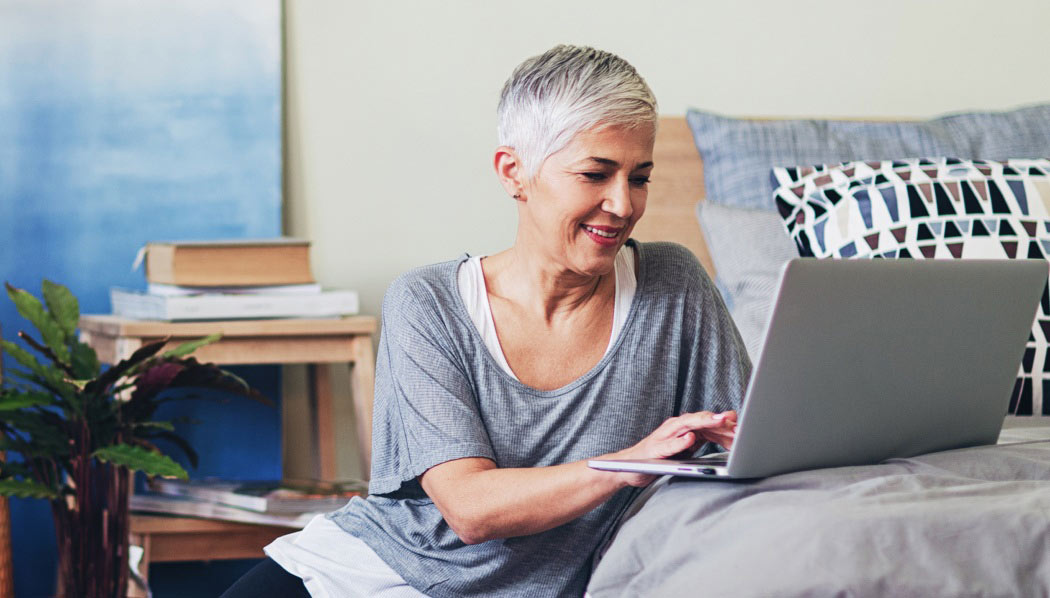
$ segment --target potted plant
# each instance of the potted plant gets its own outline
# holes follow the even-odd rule
[[[164,352],[165,339],[142,347],[129,358],[103,371],[94,350],[77,339],[76,330],[79,318],[79,302],[66,287],[44,280],[41,301],[27,291],[4,285],[18,312],[35,327],[39,336],[18,332],[28,350],[12,342],[0,341],[0,346],[23,368],[10,370],[0,391],[0,450],[9,451],[7,462],[0,462],[0,495],[38,498],[50,501],[56,532],[59,557],[58,594],[65,597],[114,598],[126,595],[129,574],[128,497],[135,470],[150,476],[188,478],[186,470],[153,443],[163,438],[181,449],[194,467],[198,457],[185,440],[175,433],[172,422],[154,420],[156,410],[164,401],[187,398],[193,395],[162,392],[174,388],[204,388],[228,391],[268,402],[241,379],[211,364],[203,364],[188,355],[220,337],[213,335]]]

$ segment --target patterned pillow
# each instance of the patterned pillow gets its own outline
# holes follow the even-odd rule
[[[939,158],[890,161],[851,162],[813,167],[775,168],[772,173],[776,206],[801,255],[823,258],[1044,258],[1050,254],[1050,159],[1011,159],[1004,162]],[[1050,414],[1050,289],[1045,289],[1011,399],[1010,412],[1017,415]]]

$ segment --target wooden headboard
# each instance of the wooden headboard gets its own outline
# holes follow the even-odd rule
[[[660,117],[655,143],[653,159],[654,163],[645,214],[636,225],[631,236],[641,241],[674,241],[692,249],[713,279],[715,271],[695,213],[696,203],[704,198],[703,165],[684,116]]]

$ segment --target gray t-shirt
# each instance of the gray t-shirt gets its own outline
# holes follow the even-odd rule
[[[468,315],[457,290],[457,270],[462,258],[413,270],[392,282],[383,304],[383,327],[377,359],[370,494],[329,515],[339,526],[363,540],[406,581],[432,598],[582,596],[589,578],[593,555],[637,491],[625,488],[586,515],[542,533],[466,545],[457,537],[416,479],[430,467],[458,458],[485,457],[502,467],[541,467],[589,458],[628,447],[644,438],[667,418],[689,411],[738,409],[751,371],[747,353],[720,297],[692,252],[672,243],[636,243],[639,258],[637,292],[619,338],[598,364],[574,382],[553,391],[539,391],[512,378],[495,362]]]

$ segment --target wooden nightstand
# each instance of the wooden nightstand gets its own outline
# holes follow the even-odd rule
[[[82,341],[96,349],[101,362],[111,364],[129,356],[142,345],[169,337],[171,346],[219,332],[223,334],[222,340],[201,348],[194,354],[200,361],[226,365],[265,364],[308,364],[313,442],[312,449],[317,456],[314,478],[331,480],[336,478],[336,446],[333,427],[331,385],[327,363],[345,363],[349,365],[358,447],[366,472],[370,461],[372,408],[374,389],[374,360],[372,336],[376,329],[376,318],[368,316],[355,316],[335,319],[291,319],[176,322],[131,320],[108,315],[83,315],[79,323]],[[275,538],[295,530],[289,528],[178,517],[133,515],[130,523],[132,543],[145,549],[139,569],[148,580],[149,562],[253,558],[262,558],[262,548]]]

